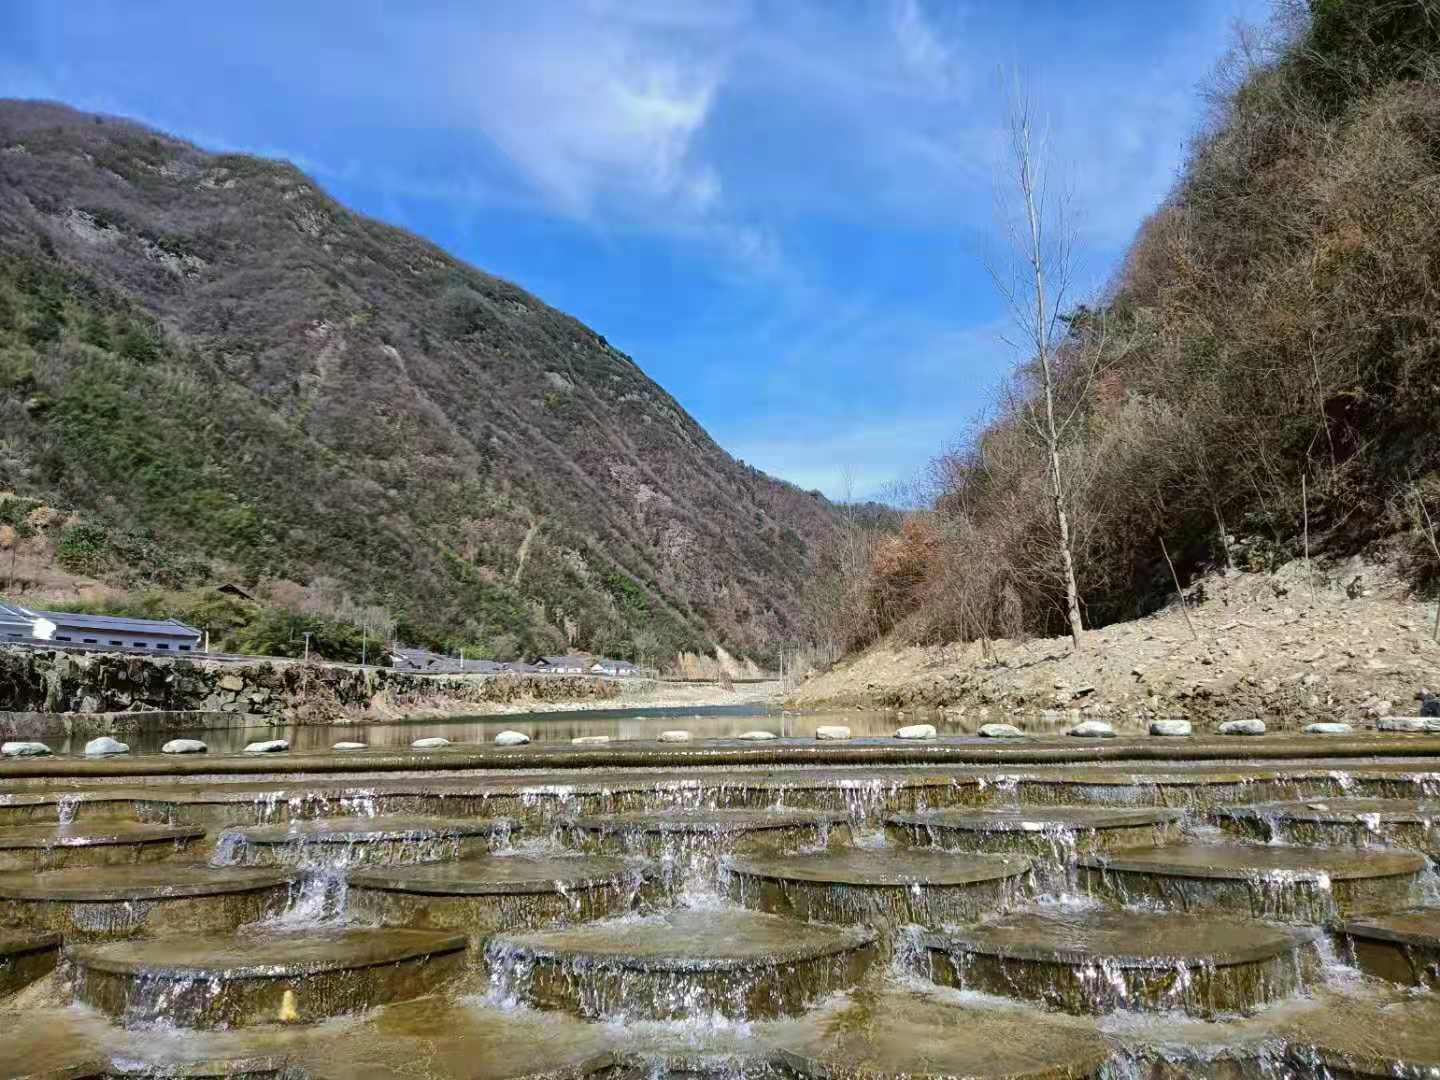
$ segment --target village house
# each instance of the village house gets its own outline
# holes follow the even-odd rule
[[[176,620],[152,620],[30,609],[16,604],[0,604],[0,637],[7,641],[34,644],[42,643],[103,649],[110,648],[177,653],[200,652],[201,631]]]

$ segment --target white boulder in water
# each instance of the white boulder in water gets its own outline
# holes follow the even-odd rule
[[[610,736],[606,735],[594,735],[590,736],[583,736],[572,738],[571,744],[575,746],[589,746],[606,744],[610,742]]]
[[[290,748],[290,741],[283,739],[274,739],[247,744],[244,748],[244,753],[271,753],[288,752]]]
[[[1088,720],[1080,723],[1070,729],[1069,735],[1082,738],[1111,738],[1117,736],[1111,724],[1096,720]]]
[[[428,737],[414,740],[410,746],[415,749],[435,749],[450,745],[450,740],[442,737]]]
[[[1223,735],[1256,736],[1265,734],[1267,725],[1260,719],[1245,719],[1222,722],[1216,730]]]
[[[683,730],[670,730],[659,733],[658,741],[664,743],[674,743],[690,741],[691,736],[690,732]]]
[[[367,749],[367,744],[363,742],[347,741],[343,741],[332,744],[332,750],[342,752],[347,752]]]
[[[169,754],[191,754],[208,752],[207,744],[200,740],[194,739],[173,739],[165,743],[161,749],[162,753]]]
[[[1414,717],[1389,717],[1379,720],[1377,726],[1378,730],[1388,732],[1396,732],[1419,733],[1431,730],[1432,721],[1424,717],[1416,716]]]
[[[53,753],[45,743],[30,741],[11,741],[0,744],[0,756],[13,757],[47,756]]]
[[[838,725],[825,725],[816,728],[816,738],[820,740],[848,740],[851,736],[850,727]]]
[[[750,741],[767,741],[779,738],[776,734],[768,731],[758,730],[753,730],[742,734],[737,737],[740,739]]]
[[[935,726],[928,724],[919,724],[903,726],[895,731],[894,737],[903,740],[933,740],[938,736]]]
[[[88,741],[83,752],[88,756],[105,756],[129,753],[129,746],[109,736],[103,736]]]
[[[1317,722],[1305,726],[1303,730],[1306,734],[1327,735],[1341,735],[1353,733],[1353,728],[1349,723],[1339,722]]]
[[[1026,738],[1025,733],[1019,728],[1014,725],[1005,723],[988,723],[980,726],[978,730],[978,735],[985,738],[1006,739]]]
[[[494,741],[497,746],[506,747],[523,745],[528,744],[531,740],[527,734],[512,730],[504,730],[496,734]]]
[[[1170,719],[1161,719],[1150,722],[1149,729],[1150,735],[1160,737],[1185,737],[1192,735],[1192,723],[1186,720]]]

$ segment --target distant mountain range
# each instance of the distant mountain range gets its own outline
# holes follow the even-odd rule
[[[610,655],[724,649],[764,659],[798,632],[799,595],[816,547],[835,527],[827,502],[736,461],[630,359],[595,332],[510,283],[467,265],[420,238],[346,210],[289,163],[205,151],[131,122],[44,103],[0,101],[0,488],[78,513],[88,526],[67,542],[92,547],[97,572],[131,584],[185,587],[223,579],[307,583],[323,577],[362,602],[384,604],[414,644],[500,643],[515,654],[583,648]]]

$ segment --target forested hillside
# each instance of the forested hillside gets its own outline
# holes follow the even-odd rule
[[[1370,553],[1390,557],[1420,590],[1434,590],[1440,570],[1428,530],[1440,520],[1440,5],[1433,0],[1314,0],[1281,7],[1267,32],[1245,36],[1217,76],[1213,120],[1198,136],[1173,193],[1144,225],[1117,276],[1099,301],[1068,313],[1056,357],[1058,413],[1077,418],[1066,429],[1059,456],[1085,624],[1091,627],[1149,612],[1200,571],[1229,564],[1263,569],[1303,555]],[[1006,406],[962,446],[935,461],[933,502],[894,535],[854,528],[829,550],[821,604],[834,640],[851,649],[892,631],[921,642],[1060,632],[1066,622],[1049,454],[1032,421],[1041,407],[1040,373],[1032,363],[1000,395]]]
[[[121,588],[119,607],[193,606],[206,586],[232,579],[283,606],[286,597],[326,595],[347,612],[377,607],[407,641],[505,656],[571,646],[655,661],[678,650],[728,650],[764,659],[796,631],[800,589],[833,519],[827,503],[731,459],[676,402],[601,336],[511,284],[461,263],[416,237],[345,210],[288,163],[214,154],[127,122],[47,104],[0,101],[0,491],[13,493],[1,512],[10,546],[48,541],[65,564]],[[230,608],[216,616],[234,632],[263,615]]]

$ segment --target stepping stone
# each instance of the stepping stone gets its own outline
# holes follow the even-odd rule
[[[683,730],[671,730],[661,732],[657,740],[662,743],[672,743],[687,742],[691,740],[691,735],[689,731]]]
[[[496,935],[485,949],[492,977],[492,994],[500,1000],[515,998],[538,1008],[564,1010],[590,1019],[631,1020],[722,1016],[730,1020],[756,1020],[800,1015],[813,1001],[856,984],[875,959],[875,935],[870,930],[810,924],[750,911],[681,908],[645,918],[630,917],[564,929]]]
[[[442,737],[431,737],[413,740],[411,744],[411,748],[425,750],[442,748],[451,745],[451,741]]]
[[[203,753],[209,752],[207,744],[200,740],[192,739],[176,739],[166,742],[161,749],[162,753],[169,754],[180,754]]]
[[[62,938],[56,933],[0,930],[0,999],[8,996],[51,972],[56,967]]]
[[[1071,737],[1088,738],[1116,738],[1116,733],[1112,725],[1103,721],[1093,720],[1088,720],[1080,723],[1071,728],[1068,733]]]
[[[281,739],[260,741],[247,744],[244,748],[244,753],[275,753],[288,752],[290,748],[289,740]]]
[[[498,732],[494,740],[495,745],[503,747],[524,745],[532,741],[529,736],[521,732],[510,730]]]
[[[575,737],[571,739],[571,745],[583,747],[604,745],[610,743],[610,736],[606,735],[592,735]]]
[[[1303,729],[1303,733],[1318,735],[1343,735],[1352,734],[1354,730],[1350,723],[1338,722],[1318,722],[1306,725]]]
[[[242,868],[219,868],[193,863],[159,863],[128,866],[95,866],[35,873],[15,872],[0,874],[0,925],[60,932],[68,942],[116,939],[154,932],[177,933],[229,932],[239,926],[278,914],[287,905],[293,876],[283,871]]]
[[[85,756],[105,756],[123,754],[128,754],[130,750],[128,745],[108,736],[103,736],[86,742],[84,750]]]
[[[1356,966],[1372,976],[1405,985],[1440,990],[1440,909],[1432,908],[1348,920],[1338,925],[1337,932]]]
[[[332,746],[332,751],[343,752],[350,752],[368,749],[368,745],[364,742],[346,741],[334,743]]]
[[[1135,848],[1081,856],[1082,884],[1095,893],[1126,903],[1155,903],[1187,911],[1227,911],[1287,922],[1322,923],[1336,916],[1387,912],[1414,906],[1419,875],[1428,865],[1424,854],[1402,849],[1324,848],[1272,845],[1186,843],[1157,848]]]
[[[1151,722],[1148,729],[1151,736],[1162,737],[1187,737],[1191,735],[1193,729],[1190,721],[1172,719],[1166,720],[1162,719]]]
[[[874,994],[854,995],[823,1006],[796,1026],[799,1032],[782,1034],[778,1057],[790,1072],[815,1080],[941,1080],[1074,1080],[1096,1076],[1111,1057],[1110,1049],[1091,1023],[1009,1002],[960,1003],[938,993],[904,989],[886,989]]]
[[[479,938],[505,930],[530,929],[592,921],[622,914],[632,908],[644,880],[643,868],[623,859],[606,856],[566,855],[556,856],[504,855],[457,861],[361,871],[348,876],[347,912],[388,925],[455,929]]]
[[[821,741],[832,740],[847,740],[851,738],[851,730],[848,726],[836,725],[823,725],[816,728],[816,738]]]
[[[484,854],[507,841],[513,826],[507,818],[450,818],[419,816],[382,815],[374,817],[338,817],[291,821],[287,824],[226,829],[219,837],[215,860],[218,865],[341,867],[359,865],[421,863]]]
[[[268,1022],[311,1022],[429,994],[461,970],[467,940],[460,934],[415,930],[385,929],[308,930],[296,933],[165,937],[72,948],[68,955],[76,968],[76,999],[101,1010],[125,1026],[160,1022],[186,1028],[235,1027]]]
[[[1391,845],[1418,849],[1440,859],[1440,801],[1423,799],[1342,797],[1283,801],[1214,808],[1210,813],[1223,828],[1265,842],[1335,846]]]
[[[740,734],[737,738],[748,741],[770,741],[778,738],[777,734],[767,731],[755,730]]]
[[[1266,726],[1264,722],[1258,719],[1245,719],[1222,722],[1218,727],[1217,732],[1222,735],[1245,736],[1255,736],[1264,735],[1266,731]]]
[[[991,852],[1019,852],[1054,863],[1069,863],[1078,852],[1162,844],[1178,839],[1184,811],[1168,808],[1112,808],[1100,806],[1037,806],[986,810],[955,809],[891,815],[885,819],[889,834],[902,842],[962,851]]]
[[[63,824],[32,824],[0,829],[0,871],[61,869],[68,866],[86,866],[160,861],[183,851],[188,845],[204,836],[204,828],[99,819]]]
[[[978,733],[979,737],[1006,739],[1021,739],[1026,737],[1025,733],[1019,728],[1011,724],[999,723],[988,723],[980,726]]]
[[[49,756],[52,752],[46,744],[32,741],[9,741],[0,744],[0,756],[7,757],[20,757]]]
[[[973,919],[1009,905],[1019,894],[1032,862],[1023,856],[963,855],[931,849],[905,848],[843,848],[821,852],[731,859],[724,864],[730,893],[746,907],[807,920],[844,924],[856,923],[937,926]]]
[[[898,739],[923,741],[934,740],[937,736],[936,728],[929,724],[903,726],[895,731],[894,737]]]
[[[1320,962],[1314,943],[1319,931],[1274,926],[1247,920],[1211,915],[1057,907],[1005,914],[970,928],[921,935],[922,963],[933,980],[946,986],[1017,997],[1075,1014],[1101,1014],[1121,1009],[1145,1011],[1182,1010],[1192,1016],[1209,1019],[1232,1014],[1247,1014],[1302,990],[1319,975]]]

